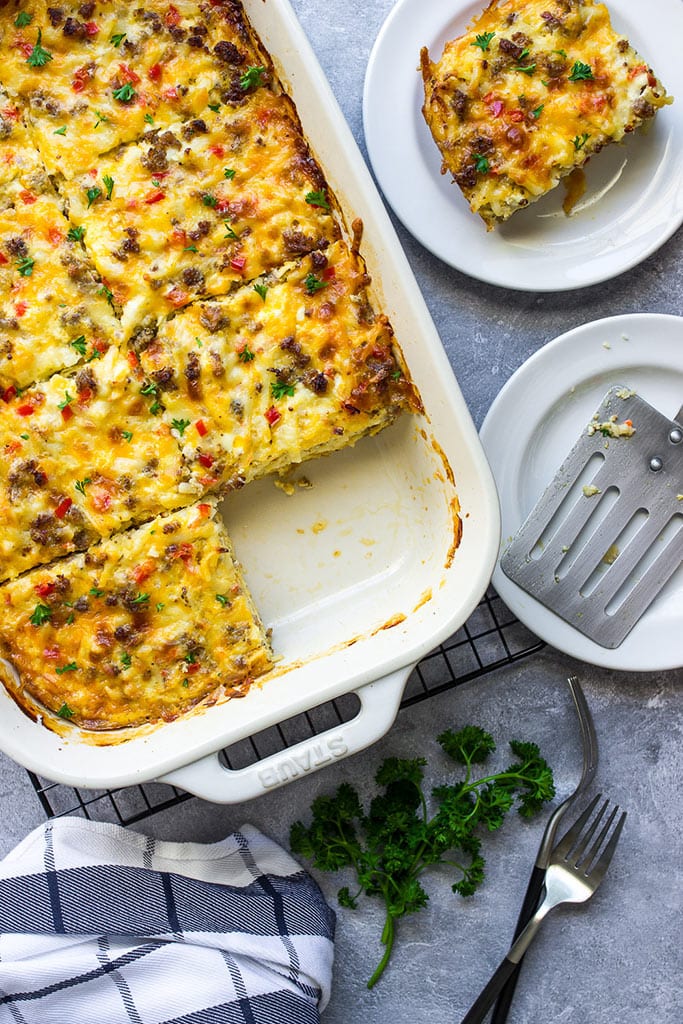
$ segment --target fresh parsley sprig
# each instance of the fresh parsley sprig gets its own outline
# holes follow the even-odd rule
[[[313,802],[311,825],[296,822],[289,833],[292,852],[311,859],[315,867],[328,872],[350,867],[356,874],[357,892],[352,894],[347,886],[338,891],[339,904],[354,909],[361,893],[383,899],[386,917],[381,939],[385,952],[367,984],[371,989],[381,976],[391,956],[398,920],[425,907],[429,897],[420,880],[425,869],[434,864],[448,865],[458,873],[451,890],[463,896],[472,895],[484,880],[485,868],[480,833],[497,830],[515,803],[521,816],[530,817],[555,795],[552,772],[535,743],[514,740],[509,744],[516,759],[505,770],[476,777],[474,766],[483,763],[495,750],[494,738],[480,727],[469,725],[456,732],[448,729],[437,738],[446,755],[465,769],[464,779],[434,788],[433,795],[437,809],[431,816],[423,786],[425,758],[384,760],[374,779],[383,790],[374,797],[366,814],[354,788],[344,782],[333,796],[320,796]]]

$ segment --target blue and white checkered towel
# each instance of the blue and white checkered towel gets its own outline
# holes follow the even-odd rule
[[[242,1024],[316,1024],[330,993],[335,918],[314,881],[278,846],[249,825],[213,845],[160,842],[113,825],[63,817],[34,830],[0,865],[0,1024]]]

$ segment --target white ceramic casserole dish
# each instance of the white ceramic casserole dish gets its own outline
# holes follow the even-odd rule
[[[344,452],[304,464],[300,470],[314,485],[288,496],[269,479],[252,484],[223,502],[225,519],[258,609],[273,633],[273,647],[281,657],[276,672],[244,698],[200,710],[114,745],[96,745],[74,730],[63,737],[28,718],[3,689],[0,693],[0,746],[11,757],[42,776],[74,787],[111,788],[160,779],[218,803],[245,800],[369,745],[385,733],[394,720],[406,680],[416,662],[461,626],[479,601],[490,580],[499,545],[500,522],[496,490],[475,429],[417,285],[376,188],[321,69],[287,0],[245,0],[245,9],[275,61],[277,71],[295,101],[306,135],[350,221],[359,216],[365,225],[361,250],[368,264],[376,300],[390,318],[425,407],[424,416],[404,416],[390,428]],[[357,693],[362,707],[354,720],[246,769],[230,772],[218,758],[222,748],[350,691]]]

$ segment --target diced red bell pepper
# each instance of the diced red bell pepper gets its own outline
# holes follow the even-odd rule
[[[165,192],[160,189],[155,189],[148,193],[144,200],[145,204],[150,205],[154,204],[163,200],[166,196]]]
[[[98,24],[92,21],[90,21],[85,23],[85,28],[88,36],[92,37],[98,34],[100,30]]]
[[[73,410],[70,404],[66,404],[60,411],[64,422],[68,422],[69,420],[73,418],[74,414]]]
[[[149,79],[154,82],[158,82],[161,80],[163,69],[163,65],[156,63],[149,68],[147,74]]]
[[[21,300],[15,304],[15,314],[19,319],[25,314],[28,309],[28,304],[25,300]]]
[[[213,456],[208,453],[202,453],[198,455],[198,462],[206,468],[211,468],[213,465],[215,460],[214,460]]]
[[[196,429],[200,436],[203,437],[208,433],[208,429],[203,420],[198,420],[195,424]]]
[[[2,253],[0,253],[0,265],[7,265],[9,262],[8,258]]]
[[[51,595],[55,589],[55,582],[46,580],[35,585],[34,589],[39,596],[44,597]]]
[[[55,510],[55,516],[60,519],[63,519],[73,504],[72,499],[68,497],[64,497],[60,502]]]
[[[35,408],[31,403],[27,403],[17,407],[17,413],[22,416],[27,417],[33,415]]]
[[[17,388],[13,385],[9,385],[2,393],[2,399],[5,403],[9,403],[12,399],[16,397],[17,393]]]
[[[279,411],[272,405],[264,414],[267,421],[272,426],[276,423],[281,419],[281,415]]]
[[[170,5],[164,18],[165,24],[169,27],[173,27],[178,25],[181,19],[179,10],[173,5]]]
[[[245,269],[246,263],[247,262],[246,257],[242,256],[235,256],[231,258],[230,263],[231,268],[236,271],[241,272]]]

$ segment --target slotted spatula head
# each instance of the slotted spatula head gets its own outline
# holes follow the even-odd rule
[[[669,578],[683,562],[683,407],[672,421],[624,386],[613,387],[501,558],[501,569],[510,579],[589,638],[605,648],[618,647]]]

